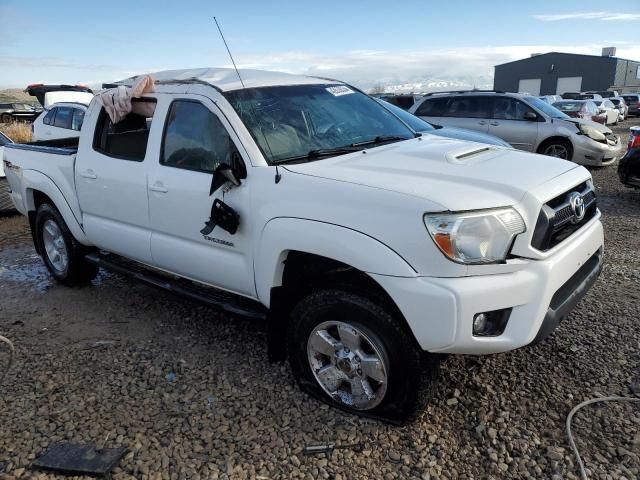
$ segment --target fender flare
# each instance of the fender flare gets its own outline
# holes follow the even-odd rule
[[[23,197],[25,206],[28,211],[36,211],[34,195],[34,191],[38,191],[48,196],[57,208],[75,239],[82,244],[89,246],[92,244],[87,238],[79,220],[75,215],[65,197],[55,183],[49,177],[42,173],[34,170],[24,170],[22,173],[22,180],[24,188]]]
[[[266,223],[254,255],[254,270],[257,296],[264,305],[269,307],[270,303],[271,289],[281,285],[285,259],[290,251],[298,251],[318,255],[335,260],[367,273],[400,277],[415,277],[418,273],[407,261],[391,248],[378,240],[359,231],[338,225],[310,219],[287,217],[277,217]]]

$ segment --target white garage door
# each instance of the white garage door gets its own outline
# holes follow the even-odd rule
[[[559,77],[557,82],[556,95],[562,95],[568,92],[581,92],[582,77]]]
[[[541,83],[541,79],[523,79],[519,81],[518,93],[527,93],[536,96],[540,95]]]

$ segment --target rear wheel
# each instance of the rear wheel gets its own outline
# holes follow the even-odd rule
[[[567,160],[572,160],[573,151],[571,143],[569,141],[561,139],[554,139],[544,143],[540,148],[538,152],[544,155],[555,157]]]
[[[289,360],[295,377],[303,390],[324,401],[345,410],[398,423],[403,422],[414,413],[432,384],[437,367],[437,360],[423,353],[398,320],[377,303],[357,294],[340,290],[326,290],[312,293],[298,303],[291,313],[288,341]]]
[[[10,123],[12,119],[12,118],[10,114],[2,114],[4,115],[0,116],[0,121],[3,123]]]
[[[75,240],[57,209],[49,204],[42,204],[38,209],[35,222],[35,237],[39,251],[49,271],[54,278],[65,285],[72,286],[86,284],[96,276],[98,269],[95,265],[89,264],[84,258],[87,249]]]

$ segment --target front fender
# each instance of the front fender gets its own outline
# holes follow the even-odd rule
[[[265,306],[269,306],[271,288],[281,285],[284,263],[289,251],[299,251],[329,258],[343,263],[367,273],[400,277],[414,277],[418,274],[405,259],[387,245],[363,233],[346,227],[308,219],[283,217],[270,220],[264,228],[254,256],[255,262],[254,267],[257,296]]]
[[[85,245],[91,245],[85,234],[79,221],[62,192],[51,179],[42,173],[34,170],[23,170],[22,175],[22,190],[21,195],[23,200],[23,204],[27,211],[36,211],[34,191],[39,191],[48,196],[52,201],[62,216],[69,229],[77,241]]]

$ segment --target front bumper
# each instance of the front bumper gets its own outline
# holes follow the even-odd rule
[[[576,163],[589,166],[605,166],[614,163],[621,155],[621,151],[622,145],[618,137],[614,146],[607,143],[602,143],[591,139],[585,135],[576,135],[573,141],[574,152],[572,160]]]
[[[503,266],[505,273],[500,273],[454,278],[417,277],[407,278],[372,275],[392,297],[407,321],[419,344],[425,351],[445,353],[472,354],[488,354],[512,350],[540,340],[548,335],[579,301],[593,284],[600,271],[603,243],[603,230],[599,213],[594,219],[560,245],[553,255],[541,260],[513,259]],[[477,313],[512,308],[506,328],[501,335],[493,337],[479,337],[472,334],[473,318]]]

